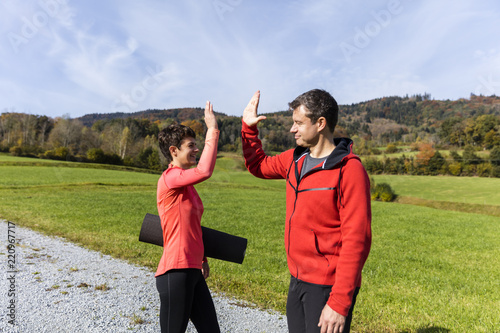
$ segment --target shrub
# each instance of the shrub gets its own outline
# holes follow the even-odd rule
[[[500,166],[500,146],[496,146],[491,150],[489,158],[490,158],[490,162],[492,166]]]
[[[440,173],[442,173],[443,168],[446,166],[446,161],[439,151],[436,151],[434,155],[429,159],[428,166],[428,170],[431,175],[436,175]]]
[[[367,172],[371,174],[379,174],[383,172],[383,163],[380,161],[374,158],[368,158],[363,161],[363,165],[364,165]]]
[[[105,164],[118,165],[122,165],[123,163],[123,161],[119,155],[112,153],[114,154],[105,154],[105,159],[103,163]]]
[[[9,149],[10,154],[14,156],[21,156],[23,153],[23,151],[21,147],[19,146],[14,146]]]
[[[457,162],[454,162],[449,164],[448,169],[450,174],[456,176],[460,176],[460,175],[462,171],[462,167],[461,163]]]
[[[386,153],[388,153],[389,154],[398,152],[398,149],[396,145],[394,144],[388,144],[386,149]]]
[[[471,164],[467,164],[463,166],[462,171],[462,175],[467,176],[474,176],[476,175],[477,167],[476,165]]]
[[[59,147],[55,149],[55,154],[56,158],[63,160],[67,160],[70,154],[69,148],[65,147]]]
[[[148,168],[152,170],[161,171],[162,171],[162,168],[160,159],[159,154],[157,149],[154,149],[150,155],[148,157]]]
[[[374,188],[371,192],[371,196],[372,200],[374,200],[386,202],[390,202],[394,200],[396,196],[396,195],[390,185],[386,183],[379,183],[381,184],[376,184]]]
[[[465,146],[464,151],[462,155],[463,161],[464,164],[469,165],[475,165],[479,164],[483,162],[481,158],[477,155],[476,155],[474,147],[470,145],[466,145],[468,146]]]
[[[491,176],[493,177],[497,177],[500,178],[500,166],[492,166],[491,172]]]
[[[87,151],[87,159],[92,162],[94,163],[107,164],[118,165],[122,165],[123,161],[119,155],[115,154],[107,154],[100,148],[92,148]]]
[[[98,163],[104,163],[105,159],[105,154],[103,150],[99,148],[92,148],[87,151],[87,157],[91,162]]]
[[[480,163],[482,164],[478,164],[476,170],[478,176],[481,177],[489,177],[492,172],[492,165],[489,163]]]

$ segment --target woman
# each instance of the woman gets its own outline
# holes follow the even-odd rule
[[[220,332],[214,305],[205,280],[209,275],[209,267],[204,252],[201,227],[201,218],[203,211],[203,205],[193,185],[208,179],[212,174],[215,165],[219,132],[211,103],[207,102],[205,108],[205,122],[208,129],[206,134],[205,145],[198,164],[195,168],[190,168],[196,165],[196,156],[199,151],[196,145],[195,134],[191,128],[181,125],[171,125],[159,132],[159,147],[170,164],[158,181],[157,196],[157,205],[163,231],[164,250],[155,275],[161,303],[160,310],[160,324],[162,332],[185,332],[189,318],[193,322],[198,332]]]

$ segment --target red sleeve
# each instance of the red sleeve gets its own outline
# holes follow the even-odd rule
[[[346,317],[351,306],[353,294],[356,288],[360,286],[361,280],[361,271],[370,251],[371,243],[371,202],[369,180],[367,173],[359,160],[353,159],[348,161],[342,170],[341,191],[342,199],[340,209],[341,228],[342,238],[342,247],[340,251],[335,276],[335,281],[327,304],[334,310]]]
[[[243,153],[245,161],[245,165],[251,174],[259,178],[272,179],[281,179],[286,178],[286,169],[293,155],[293,150],[290,150],[275,156],[267,156],[262,148],[262,144],[258,136],[258,131],[257,126],[250,127],[242,120],[242,139]]]
[[[204,148],[199,161],[196,167],[189,169],[173,168],[168,172],[165,175],[164,179],[167,186],[171,189],[178,188],[189,185],[194,185],[210,178],[213,172],[216,160],[217,152],[217,146],[219,134],[219,131],[215,129],[208,129],[206,135]]]

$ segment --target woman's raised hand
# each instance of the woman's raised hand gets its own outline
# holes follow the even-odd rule
[[[207,128],[211,128],[218,129],[217,121],[215,115],[213,111],[213,106],[210,101],[207,101],[206,103],[204,117]]]
[[[243,112],[243,120],[249,127],[257,125],[261,120],[263,120],[267,118],[264,116],[258,116],[257,113],[258,106],[260,98],[260,91],[257,91],[253,96],[250,101],[249,103]]]

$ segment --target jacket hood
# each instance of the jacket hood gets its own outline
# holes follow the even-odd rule
[[[322,169],[332,169],[338,166],[344,159],[357,158],[352,152],[353,141],[348,138],[335,138],[334,143],[336,147],[328,157],[322,167]],[[307,153],[309,153],[309,148],[299,146],[294,149],[294,159],[296,162]]]

